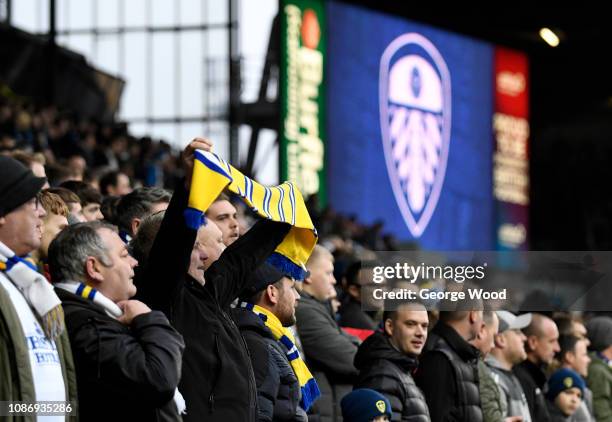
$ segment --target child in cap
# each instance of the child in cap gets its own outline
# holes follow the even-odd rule
[[[363,388],[364,389],[356,389],[342,399],[341,404],[343,419],[346,422],[381,422],[390,421],[392,414],[391,405],[388,399],[383,395],[375,390]]]
[[[584,393],[585,383],[581,376],[573,370],[566,368],[562,368],[553,373],[549,379],[548,384],[548,392],[546,393],[548,409],[550,414],[550,421],[554,422],[569,421],[580,405]]]

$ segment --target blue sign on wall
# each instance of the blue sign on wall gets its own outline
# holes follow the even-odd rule
[[[403,241],[416,240],[423,248],[442,250],[493,249],[492,146],[493,82],[494,74],[492,45],[409,21],[331,1],[327,6],[328,23],[327,100],[328,142],[327,157],[329,201],[334,209],[347,214],[355,214],[365,223],[383,220],[385,230]]]

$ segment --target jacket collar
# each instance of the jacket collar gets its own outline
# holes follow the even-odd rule
[[[269,328],[265,325],[264,321],[255,313],[245,308],[238,307],[233,309],[232,310],[232,315],[240,331],[250,330],[268,338],[274,339],[273,335]]]
[[[459,356],[462,360],[467,361],[479,358],[479,352],[477,348],[473,346],[460,336],[455,329],[441,321],[439,321],[432,330],[433,333],[443,338],[448,344]]]
[[[537,365],[532,362],[528,359],[520,364],[524,370],[526,370],[530,377],[531,377],[538,387],[542,388],[546,382],[546,375],[543,369],[543,365]]]
[[[390,342],[388,336],[379,331],[371,335],[361,344],[355,357],[355,366],[360,369],[369,365],[372,361],[380,359],[389,360],[406,371],[411,373],[418,367],[418,359],[414,356],[405,354],[396,349]]]

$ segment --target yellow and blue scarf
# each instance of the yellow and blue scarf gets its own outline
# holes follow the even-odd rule
[[[196,150],[195,160],[188,205],[185,215],[187,225],[196,231],[205,221],[204,213],[225,188],[241,197],[248,206],[260,216],[275,221],[287,223],[293,226],[289,233],[268,259],[269,263],[297,280],[303,280],[306,273],[305,265],[317,241],[317,235],[301,193],[293,183],[286,182],[278,186],[266,187],[245,176],[241,172],[213,153]]]
[[[301,391],[301,396],[300,405],[306,412],[320,395],[320,391],[315,379],[310,372],[304,361],[303,361],[295,344],[295,340],[290,330],[282,325],[278,319],[273,313],[262,307],[246,302],[241,302],[240,306],[251,311],[260,317],[266,326],[271,331],[274,338],[279,342],[284,345],[287,350],[286,355],[299,383]]]
[[[95,303],[103,308],[108,315],[116,319],[124,314],[117,304],[92,287],[83,283],[74,281],[65,281],[63,282],[54,283],[55,287],[56,287],[69,292],[90,301]]]

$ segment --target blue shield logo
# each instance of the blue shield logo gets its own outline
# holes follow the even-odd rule
[[[380,119],[386,166],[397,204],[412,236],[418,238],[423,234],[435,210],[444,181],[448,158],[451,124],[451,82],[448,68],[437,48],[427,39],[418,33],[408,33],[398,37],[389,44],[382,55],[380,65],[379,92]]]

